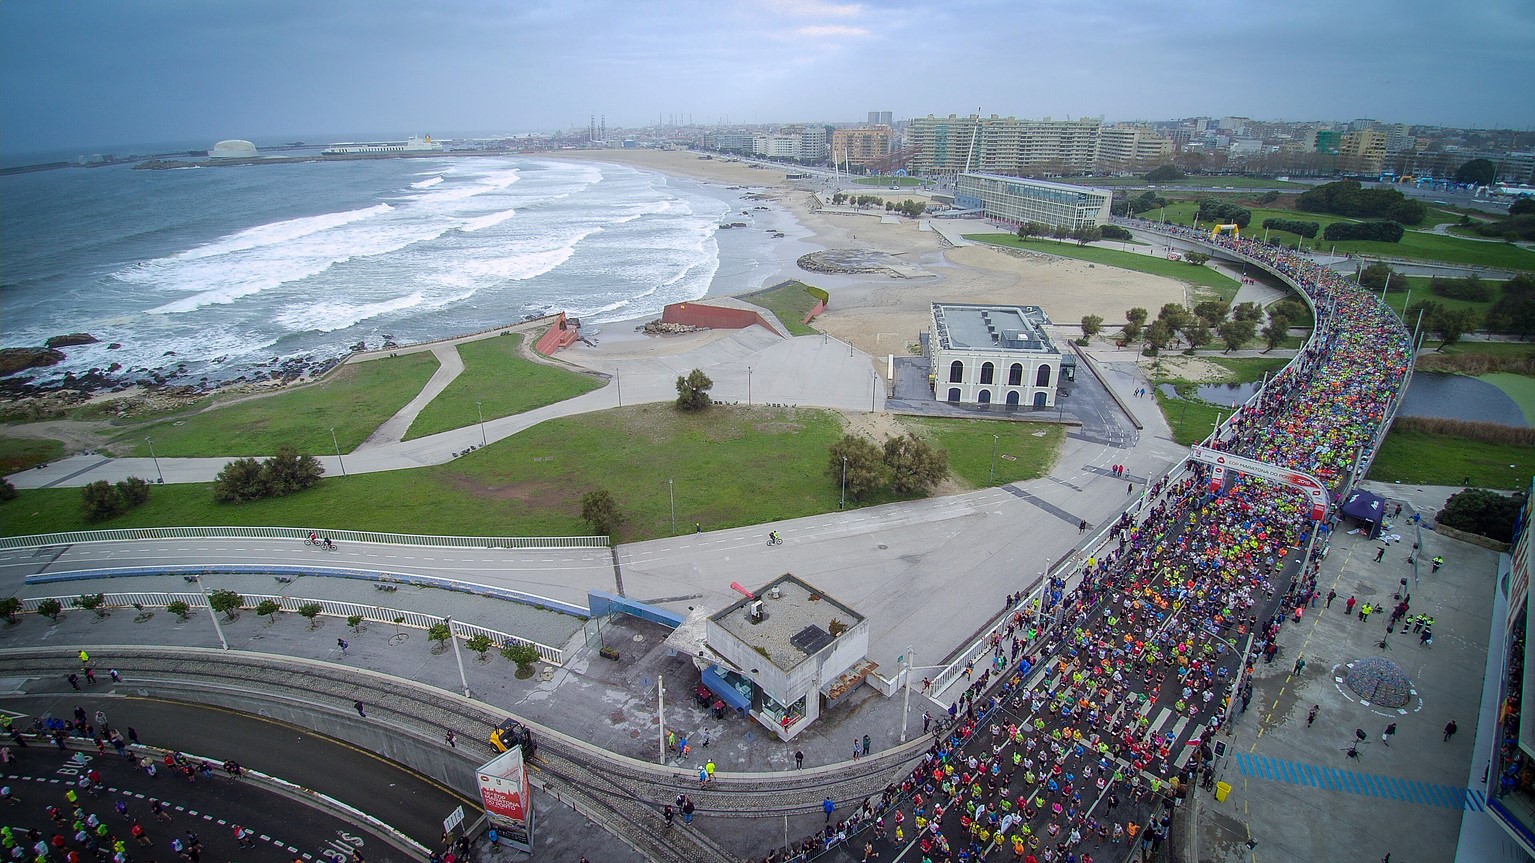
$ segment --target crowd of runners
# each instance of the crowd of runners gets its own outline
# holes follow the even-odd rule
[[[1010,617],[966,667],[966,684],[917,768],[877,798],[857,802],[845,818],[828,798],[824,829],[766,857],[767,862],[808,859],[839,848],[843,858],[872,860],[914,842],[927,862],[1007,859],[1030,863],[1082,863],[1126,857],[1132,844],[1164,842],[1173,805],[1195,783],[1213,781],[1214,733],[1247,708],[1254,665],[1278,655],[1276,637],[1289,612],[1314,600],[1320,544],[1305,562],[1298,559],[1313,529],[1308,499],[1294,490],[1249,477],[1230,478],[1216,490],[1206,467],[1190,461],[1151,486],[1142,502],[1119,518],[1100,549],[1070,574],[1053,577],[1033,604],[1009,596]],[[1409,367],[1409,335],[1384,306],[1345,277],[1283,250],[1233,237],[1214,241],[1257,260],[1299,284],[1320,312],[1316,335],[1304,352],[1219,431],[1212,446],[1315,475],[1337,491],[1365,458]],[[1207,242],[1208,235],[1174,227],[1171,232]]]

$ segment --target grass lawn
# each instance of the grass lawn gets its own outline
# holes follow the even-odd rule
[[[1234,298],[1240,285],[1234,280],[1208,267],[1197,267],[1181,261],[1171,261],[1159,255],[1149,255],[1092,246],[1079,246],[1075,243],[1033,239],[1025,241],[1011,234],[983,234],[979,235],[965,235],[966,239],[1002,246],[1038,251],[1166,277],[1212,290],[1227,304]]]
[[[818,298],[807,291],[808,286],[798,280],[789,280],[764,290],[741,296],[745,300],[769,310],[782,322],[792,336],[816,334],[817,330],[802,322],[818,302]]]
[[[1478,376],[1478,379],[1492,384],[1497,387],[1517,403],[1524,415],[1526,423],[1535,425],[1535,379],[1528,376],[1504,372],[1495,372]]]
[[[602,384],[592,377],[527,359],[518,352],[525,336],[519,333],[462,343],[457,347],[465,370],[420,412],[403,438],[408,440],[478,423],[481,409],[486,420],[517,414],[562,401],[599,388]]]
[[[275,525],[460,535],[584,535],[590,530],[580,517],[580,497],[589,490],[606,488],[628,518],[618,538],[625,542],[672,534],[668,489],[674,493],[678,531],[687,532],[696,520],[709,529],[755,524],[836,510],[839,480],[827,472],[829,446],[843,435],[843,422],[835,412],[811,409],[719,406],[697,414],[681,414],[668,405],[642,405],[550,421],[446,464],[410,470],[327,478],[316,488],[290,497],[236,505],[215,504],[208,484],[154,486],[149,503],[109,521],[87,525],[82,515],[78,488],[23,490],[17,499],[0,505],[0,531],[10,535],[86,528],[185,525]],[[962,482],[972,482],[984,457],[989,468],[992,431],[923,429],[948,450]],[[1009,440],[1000,451],[1020,457],[1007,465],[1021,476],[1040,476],[1057,457],[1048,437],[1042,446]],[[1039,427],[1028,424],[989,423],[1026,438]],[[873,505],[895,499],[885,494],[862,502]]]
[[[6,475],[63,457],[65,448],[62,442],[55,440],[0,436],[0,475]]]
[[[1179,444],[1187,446],[1199,443],[1213,431],[1218,418],[1229,417],[1234,410],[1230,407],[1214,405],[1191,398],[1174,398],[1168,395],[1158,386],[1153,389],[1157,402],[1173,433],[1174,440]]]
[[[1388,434],[1368,477],[1378,481],[1460,486],[1468,476],[1472,486],[1506,490],[1522,490],[1528,488],[1532,471],[1535,467],[1535,446],[1493,444],[1447,436],[1393,430]]]
[[[254,398],[193,414],[183,413],[121,435],[113,441],[122,455],[150,456],[145,437],[153,437],[155,454],[162,456],[269,456],[282,444],[292,445],[302,453],[319,454],[333,453],[332,426],[343,453],[351,451],[419,392],[439,366],[430,351],[343,365],[321,383]]]
[[[1293,189],[1302,190],[1310,187],[1305,184],[1266,178],[1238,176],[1227,177],[1194,175],[1153,185],[1148,183],[1143,176],[1125,177],[1077,177],[1060,180],[1058,182],[1081,185],[1117,188],[1121,187],[1166,189],[1174,187],[1193,187],[1219,189],[1229,187],[1233,189]]]
[[[1461,341],[1441,349],[1441,343],[1429,338],[1424,343],[1424,349],[1433,349],[1449,355],[1481,355],[1495,357],[1529,357],[1535,353],[1535,343],[1527,342],[1505,342]]]
[[[1046,474],[1053,464],[1065,431],[1065,426],[1040,423],[933,418],[902,416],[899,421],[912,432],[947,451],[951,476],[972,489],[1038,478]],[[995,482],[991,481],[992,456],[994,445],[997,453]]]
[[[1488,284],[1494,286],[1494,300],[1484,301],[1465,300],[1442,297],[1432,293],[1430,283],[1431,279],[1427,276],[1397,276],[1392,277],[1392,288],[1396,287],[1398,280],[1405,280],[1406,288],[1401,291],[1394,290],[1386,294],[1386,303],[1400,314],[1409,302],[1414,303],[1423,300],[1432,300],[1451,310],[1468,308],[1473,309],[1484,315],[1502,294],[1501,282],[1487,280]],[[1407,321],[1409,327],[1417,321]]]
[[[1285,366],[1291,360],[1287,357],[1233,357],[1229,358],[1219,357],[1200,357],[1204,360],[1225,368],[1229,372],[1227,383],[1252,383],[1262,381],[1266,374],[1272,374]]]
[[[911,187],[920,186],[924,182],[923,178],[907,176],[880,176],[859,177],[854,179],[855,184],[863,185],[888,187],[892,186]]]

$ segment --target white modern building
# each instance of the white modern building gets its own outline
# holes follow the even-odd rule
[[[253,142],[237,139],[218,141],[213,148],[207,152],[211,158],[221,159],[232,158],[256,158],[259,154]]]
[[[751,597],[746,597],[707,618],[705,634],[706,655],[717,661],[703,670],[702,680],[712,693],[732,706],[745,711],[785,741],[800,733],[820,715],[823,706],[834,704],[860,685],[877,664],[867,659],[869,624],[863,616],[789,573],[773,580]]]
[[[322,155],[381,154],[443,151],[443,146],[428,136],[422,137],[411,137],[404,141],[358,142],[347,142],[333,143],[322,151]]]
[[[955,200],[957,207],[981,210],[985,217],[1010,226],[1019,226],[1026,222],[1034,222],[1074,230],[1108,223],[1113,194],[1110,190],[1038,180],[984,173],[961,173],[956,183]]]
[[[1075,361],[1057,348],[1046,329],[1052,322],[1039,306],[931,303],[931,329],[927,347],[934,398],[943,401],[962,404],[1053,407],[1061,377],[1074,378]]]

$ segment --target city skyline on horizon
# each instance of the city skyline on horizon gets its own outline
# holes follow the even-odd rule
[[[1535,128],[1535,105],[1501,82],[1535,79],[1535,8],[1516,0],[1495,0],[1455,9],[1421,0],[1362,0],[1343,11],[1320,0],[1304,0],[1283,9],[1188,8],[1163,0],[1045,4],[1025,10],[999,0],[959,0],[934,10],[907,0],[626,3],[604,0],[508,4],[463,0],[426,7],[397,0],[314,5],[274,0],[256,6],[153,0],[141,4],[11,3],[0,5],[0,109],[6,116],[8,153],[228,138],[289,140],[341,128],[465,134],[468,130],[551,131],[585,127],[591,114],[606,115],[610,128],[640,128],[673,117],[708,123],[851,122],[876,109],[901,117],[979,113],[1026,118],[1102,117],[1108,120],[1208,116],[1338,118],[1273,122],[1347,122],[1355,118],[1461,129]]]

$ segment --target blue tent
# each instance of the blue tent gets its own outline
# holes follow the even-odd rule
[[[1342,505],[1342,514],[1370,523],[1370,539],[1376,538],[1381,530],[1381,524],[1386,512],[1386,500],[1369,492],[1355,490]]]

